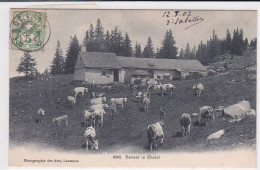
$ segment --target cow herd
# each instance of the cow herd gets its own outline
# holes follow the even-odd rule
[[[85,110],[82,116],[83,118],[83,125],[86,129],[84,135],[86,143],[86,150],[91,149],[98,149],[98,141],[96,138],[96,133],[95,128],[99,126],[103,128],[104,122],[104,116],[107,112],[104,110],[110,109],[110,115],[111,119],[115,119],[118,114],[118,105],[121,110],[127,109],[126,102],[127,104],[128,100],[124,95],[119,98],[110,98],[110,100],[107,99],[108,96],[104,93],[91,92],[89,101],[90,105],[88,109]],[[154,80],[148,80],[144,89],[143,87],[141,91],[138,85],[131,84],[130,88],[132,93],[138,101],[143,103],[143,107],[145,112],[149,112],[149,106],[151,102],[151,95],[157,94],[162,96],[166,93],[173,95],[173,93],[176,89],[176,86],[172,84],[165,84],[159,83]],[[148,125],[147,128],[148,146],[151,151],[153,148],[157,148],[157,146],[163,144],[164,134],[163,130],[164,126],[164,120],[166,116],[166,112],[163,107],[159,106],[159,114],[160,120],[156,123]],[[215,119],[216,115],[215,114],[216,111],[210,106],[204,106],[199,108],[200,112],[191,114],[186,113],[182,113],[180,120],[180,128],[183,136],[189,135],[191,133],[190,131],[191,121],[192,123],[191,117],[194,116],[198,117],[198,121],[199,125],[206,119]],[[67,96],[67,101],[68,107],[75,108],[76,100],[78,95],[81,94],[81,98],[84,98],[84,94],[89,92],[88,88],[84,87],[77,87],[73,89],[75,96]],[[64,115],[53,119],[53,123],[55,123],[59,126],[63,125],[68,125],[68,115]],[[202,92],[204,88],[203,84],[199,83],[192,87],[195,96],[200,97]],[[45,114],[42,108],[37,111],[39,119],[39,124],[41,120],[41,117]],[[222,108],[223,113],[224,108]]]

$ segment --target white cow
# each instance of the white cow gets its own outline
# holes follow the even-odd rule
[[[173,95],[173,92],[176,88],[176,86],[172,84],[162,84],[160,85],[161,93],[162,97],[163,95],[163,91],[170,91],[170,94]]]
[[[136,99],[137,97],[140,103],[141,99],[144,99],[147,95],[148,97],[148,92],[137,92],[136,95]]]
[[[147,97],[146,96],[143,100],[145,113],[146,112],[148,112],[148,108],[150,104],[150,99]]]
[[[86,126],[93,126],[91,125],[95,126],[95,114],[92,112],[87,111],[89,110],[85,110],[84,117],[84,126],[88,125]]]
[[[93,112],[94,116],[95,114],[95,119],[97,122],[97,127],[99,125],[103,126],[103,119],[105,113],[107,113],[103,110],[105,109],[95,109]]]
[[[75,95],[75,99],[77,97],[78,93],[81,93],[82,94],[81,97],[84,97],[84,92],[88,92],[88,88],[82,87],[77,87],[74,89]]]
[[[111,98],[111,103],[115,102],[113,103],[120,105],[121,105],[122,109],[124,108],[124,104],[127,102],[127,98]]]
[[[204,119],[209,118],[207,119],[212,118],[214,121],[215,117],[215,113],[214,109],[210,106],[205,106],[198,108],[200,109],[199,118],[199,125],[201,124],[201,120],[202,118]]]
[[[72,96],[68,96],[67,99],[67,103],[68,101],[70,105],[71,104],[74,109],[74,106],[76,102],[76,98]]]
[[[84,136],[86,140],[86,150],[90,149],[88,148],[90,147],[92,149],[96,149],[97,151],[98,147],[98,140],[95,140],[96,135],[95,128],[91,126],[87,128],[86,129],[86,130],[84,134]]]
[[[164,137],[163,126],[164,125],[162,122],[158,122],[154,124],[150,124],[147,128],[148,144],[151,151],[154,145],[155,147],[156,148],[157,148],[157,144],[159,140],[160,144],[164,143],[163,142]]]
[[[103,101],[106,102],[106,97],[101,97],[97,98],[94,98],[90,100],[91,105],[102,104]]]
[[[68,116],[66,115],[64,115],[53,119],[53,123],[57,123],[58,126],[60,126],[63,121],[65,124],[66,125],[68,125]]]
[[[193,88],[194,92],[194,94],[198,97],[202,96],[201,95],[201,93],[204,89],[204,88],[203,84],[199,83],[200,84],[194,84]]]
[[[89,111],[93,111],[92,112],[97,109],[105,109],[110,107],[106,104],[97,104],[95,105],[91,105],[89,109]]]

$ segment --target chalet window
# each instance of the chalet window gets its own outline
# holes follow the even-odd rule
[[[104,76],[108,77],[112,75],[112,74],[111,70],[102,70],[102,71],[101,75]]]

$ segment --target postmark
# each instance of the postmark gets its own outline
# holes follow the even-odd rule
[[[12,12],[13,18],[10,25],[10,33],[11,49],[14,50],[20,50],[28,52],[43,50],[43,48],[48,41],[50,37],[50,28],[49,23],[46,18],[46,12],[42,11],[28,11],[30,10],[23,11],[17,10],[13,10]]]

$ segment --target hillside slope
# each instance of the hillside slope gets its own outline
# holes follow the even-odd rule
[[[256,127],[256,117],[248,116],[238,123],[232,124],[218,116],[214,121],[210,120],[206,126],[197,126],[197,118],[192,117],[191,135],[186,137],[179,137],[180,131],[180,117],[183,112],[190,113],[199,112],[199,107],[206,105],[210,105],[214,108],[221,105],[226,106],[236,103],[242,100],[248,100],[252,108],[256,110],[256,81],[250,81],[248,78],[248,71],[234,68],[228,72],[205,78],[198,80],[186,80],[173,82],[178,87],[173,96],[169,95],[161,96],[155,94],[151,96],[151,103],[148,114],[142,111],[143,104],[138,102],[135,97],[127,86],[120,84],[113,84],[113,89],[108,89],[97,86],[94,87],[73,81],[73,75],[67,75],[47,76],[42,79],[35,79],[30,82],[18,77],[10,79],[10,113],[9,122],[10,144],[21,145],[29,143],[33,143],[38,146],[42,145],[56,148],[61,150],[74,151],[80,151],[84,152],[84,139],[83,135],[86,128],[82,126],[83,111],[89,108],[89,93],[83,99],[77,98],[75,110],[65,104],[67,95],[74,95],[73,89],[78,86],[88,86],[90,91],[101,92],[105,92],[108,99],[112,97],[128,97],[127,107],[124,111],[118,108],[120,115],[113,120],[110,117],[110,112],[108,111],[104,118],[104,127],[97,127],[96,130],[99,143],[99,152],[134,152],[147,151],[147,139],[146,128],[150,123],[154,123],[160,119],[158,113],[160,105],[164,107],[166,111],[165,125],[164,129],[165,135],[165,142],[157,151],[202,151],[223,150],[232,149],[243,146],[249,147],[255,149]],[[52,120],[54,118],[66,114],[69,116],[69,125],[64,127],[56,127]],[[193,94],[192,87],[195,82],[200,82],[204,84],[205,89],[202,93],[201,98],[196,98]],[[211,141],[206,141],[206,136],[222,129],[228,130],[220,139]],[[36,123],[36,113],[39,108],[46,110],[46,114],[41,123]],[[249,59],[240,57],[234,59],[233,63],[245,63]],[[62,98],[62,103],[58,107],[57,100],[58,96]],[[257,60],[253,59],[249,63],[255,62]],[[257,58],[254,54],[251,58]]]

